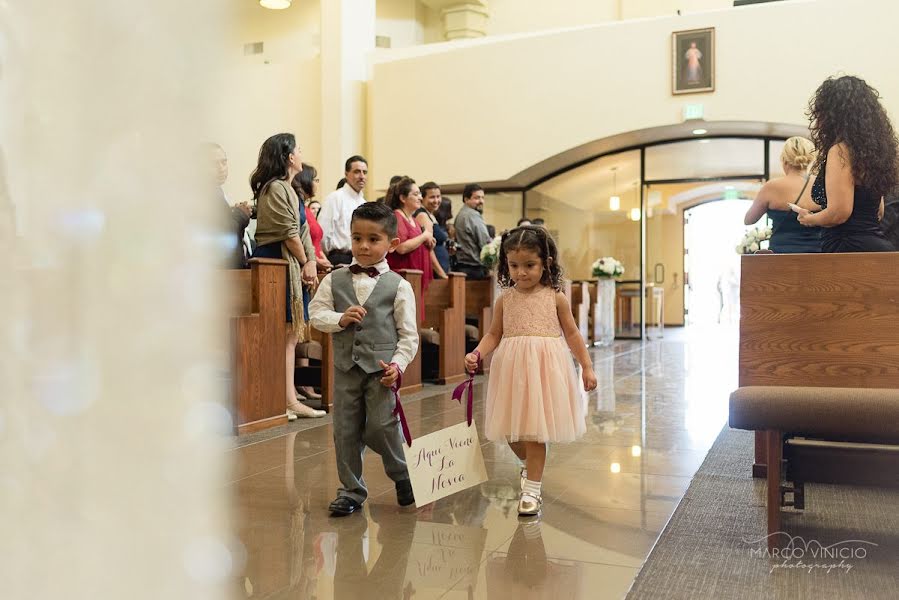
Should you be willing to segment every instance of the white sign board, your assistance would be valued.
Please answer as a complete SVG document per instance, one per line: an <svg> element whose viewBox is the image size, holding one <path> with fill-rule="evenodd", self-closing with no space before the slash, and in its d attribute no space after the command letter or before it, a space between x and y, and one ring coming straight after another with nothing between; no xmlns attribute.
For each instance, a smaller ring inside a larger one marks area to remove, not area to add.
<svg viewBox="0 0 899 600"><path fill-rule="evenodd" d="M470 426L463 422L413 440L412 447L403 446L417 507L423 506L442 498L479 484L487 480L487 476L476 427Z"/></svg>

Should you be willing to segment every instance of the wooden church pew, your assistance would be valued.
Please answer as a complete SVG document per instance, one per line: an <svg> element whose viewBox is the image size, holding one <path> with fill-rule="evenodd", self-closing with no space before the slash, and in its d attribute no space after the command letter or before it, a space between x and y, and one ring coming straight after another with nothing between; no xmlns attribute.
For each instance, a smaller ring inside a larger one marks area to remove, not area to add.
<svg viewBox="0 0 899 600"><path fill-rule="evenodd" d="M421 337L419 335L419 347L416 356L408 366L403 376L403 386L400 391L401 394L413 393L422 390L421 363L422 352ZM422 271L409 269L404 269L397 272L410 283L414 293L416 304L416 310L421 306L422 298ZM418 311L419 325L421 325L420 317L421 313Z"/></svg>
<svg viewBox="0 0 899 600"><path fill-rule="evenodd" d="M492 318L493 309L496 299L496 282L495 277L489 279L476 281L466 280L465 287L465 316L476 318L479 338L483 338L489 329Z"/></svg>
<svg viewBox="0 0 899 600"><path fill-rule="evenodd" d="M286 366L284 355L286 344L285 330L287 262L279 259L251 259L250 269L222 271L228 314L230 319L231 393L235 428L238 434L248 433L287 423L286 408Z"/></svg>
<svg viewBox="0 0 899 600"><path fill-rule="evenodd" d="M899 315L899 253L752 255L742 257L740 338L739 345L739 389L730 396L730 426L755 431L755 458L751 474L768 479L768 532L780 531L781 506L805 507L804 481L857 481L869 470L876 476L866 484L889 484L887 473L897 473L897 456L885 459L892 463L891 471L878 462L886 450L864 444L896 444L899 440L896 417L899 413ZM802 437L815 438L816 447L794 441ZM781 542L780 536L771 536L769 548ZM783 495L793 493L792 504L788 504ZM783 472L793 485L782 485ZM850 442L851 448L838 445Z"/></svg>
<svg viewBox="0 0 899 600"><path fill-rule="evenodd" d="M451 384L460 382L466 378L464 365L465 345L465 288L466 276L461 273L450 272L448 280L436 279L431 282L425 300L425 316L422 343L429 339L438 346L437 384Z"/></svg>

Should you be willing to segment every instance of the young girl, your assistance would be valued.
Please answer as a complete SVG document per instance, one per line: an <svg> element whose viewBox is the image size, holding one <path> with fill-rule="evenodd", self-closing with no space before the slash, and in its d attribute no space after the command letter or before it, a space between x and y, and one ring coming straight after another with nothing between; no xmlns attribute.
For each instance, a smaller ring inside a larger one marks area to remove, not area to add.
<svg viewBox="0 0 899 600"><path fill-rule="evenodd" d="M597 380L583 340L576 325L567 298L560 292L562 275L555 242L543 227L523 226L512 230L503 236L500 252L498 279L504 290L496 305L490 330L473 352L465 357L466 367L471 373L476 369L480 359L496 349L488 382L485 429L488 439L497 441L505 439L518 457L525 465L521 472L522 487L518 511L523 516L537 515L542 507L541 486L548 442L571 442L585 432L585 422L580 392L569 348L583 369L583 387L587 392L596 389Z"/></svg>

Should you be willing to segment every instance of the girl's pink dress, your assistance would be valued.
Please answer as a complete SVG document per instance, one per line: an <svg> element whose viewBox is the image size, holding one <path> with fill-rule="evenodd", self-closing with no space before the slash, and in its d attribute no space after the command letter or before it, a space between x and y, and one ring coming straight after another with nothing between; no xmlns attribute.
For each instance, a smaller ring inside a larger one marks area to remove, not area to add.
<svg viewBox="0 0 899 600"><path fill-rule="evenodd" d="M433 273L430 262L430 252L426 245L422 244L410 253L404 254L393 252L388 254L387 259L391 270L410 269L422 271L422 284L421 288L422 299L419 309L419 317L423 322L424 316L424 299L430 283L433 278ZM395 211L398 222L398 237L401 243L418 236L422 234L422 230L419 224L414 220L410 222L400 210Z"/></svg>
<svg viewBox="0 0 899 600"><path fill-rule="evenodd" d="M575 440L585 432L584 397L571 352L563 338L556 306L556 291L547 287L526 294L513 288L505 290L501 296L503 315L503 337L492 359L487 391L485 431L488 439L495 440L550 442L567 442Z"/></svg>

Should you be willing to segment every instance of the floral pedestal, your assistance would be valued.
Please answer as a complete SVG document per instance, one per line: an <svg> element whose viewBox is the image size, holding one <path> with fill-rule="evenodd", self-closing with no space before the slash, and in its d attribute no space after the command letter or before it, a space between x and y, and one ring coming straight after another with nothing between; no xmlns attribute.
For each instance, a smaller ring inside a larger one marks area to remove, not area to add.
<svg viewBox="0 0 899 600"><path fill-rule="evenodd" d="M597 287L597 301L595 307L594 321L595 325L596 340L599 346L609 346L613 343L615 336L615 312L616 282L613 278L599 277Z"/></svg>

